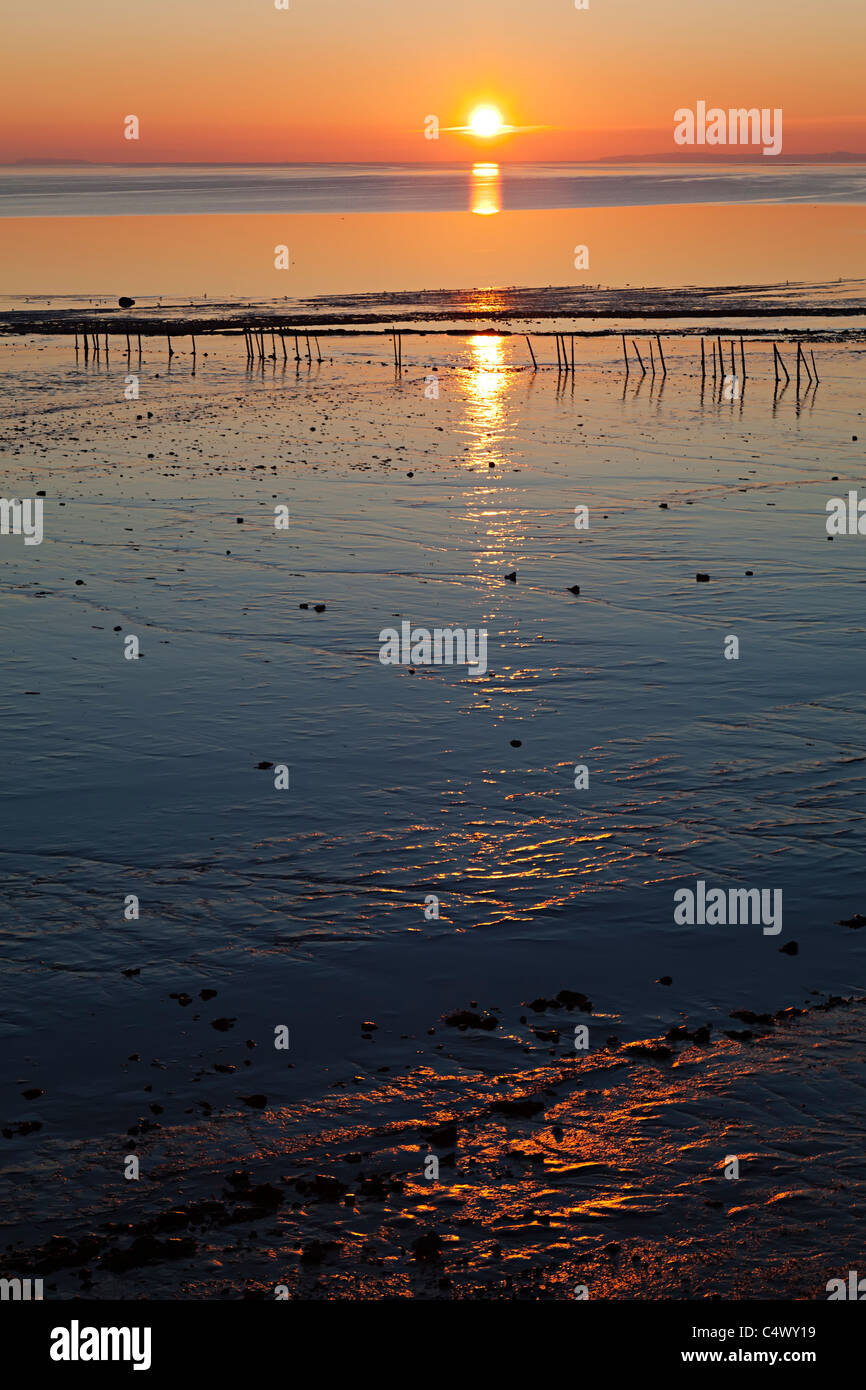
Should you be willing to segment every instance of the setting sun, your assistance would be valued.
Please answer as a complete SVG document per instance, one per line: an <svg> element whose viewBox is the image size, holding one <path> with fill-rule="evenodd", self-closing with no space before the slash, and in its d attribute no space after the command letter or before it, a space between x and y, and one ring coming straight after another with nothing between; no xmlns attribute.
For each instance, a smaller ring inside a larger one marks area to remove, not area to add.
<svg viewBox="0 0 866 1390"><path fill-rule="evenodd" d="M487 139L503 132L504 127L501 114L497 108L491 105L481 105L474 109L469 119L469 127L473 134Z"/></svg>

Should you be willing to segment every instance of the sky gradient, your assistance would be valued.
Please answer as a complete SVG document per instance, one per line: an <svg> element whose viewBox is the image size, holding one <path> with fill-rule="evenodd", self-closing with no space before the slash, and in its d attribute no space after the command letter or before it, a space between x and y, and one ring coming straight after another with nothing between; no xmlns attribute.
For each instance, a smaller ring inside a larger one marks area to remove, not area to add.
<svg viewBox="0 0 866 1390"><path fill-rule="evenodd" d="M576 11L571 0L443 0L429 6L397 0L291 0L288 12L274 9L273 0L152 0L133 6L90 0L23 7L6 0L0 91L0 162L53 156L117 162L210 161L448 160L484 155L501 160L585 159L640 153L678 153L672 138L674 110L702 99L719 106L780 107L784 110L784 154L866 150L866 125L862 57L866 49L866 7L861 0L828 0L820 6L800 0L729 0L723 5L684 0L590 0L590 10ZM493 101L521 132L490 142L444 131L438 141L424 140L424 118L434 113L443 127L463 125L475 104ZM139 141L123 139L123 118L132 113L142 122Z"/></svg>

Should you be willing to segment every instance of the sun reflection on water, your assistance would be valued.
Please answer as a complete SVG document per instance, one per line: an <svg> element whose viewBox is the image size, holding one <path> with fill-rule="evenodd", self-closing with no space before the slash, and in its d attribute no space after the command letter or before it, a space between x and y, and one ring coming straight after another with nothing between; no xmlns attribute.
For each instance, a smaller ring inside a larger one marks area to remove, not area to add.
<svg viewBox="0 0 866 1390"><path fill-rule="evenodd" d="M499 166L494 163L478 163L473 166L471 190L471 210L474 215L487 216L498 214L500 210L500 175Z"/></svg>

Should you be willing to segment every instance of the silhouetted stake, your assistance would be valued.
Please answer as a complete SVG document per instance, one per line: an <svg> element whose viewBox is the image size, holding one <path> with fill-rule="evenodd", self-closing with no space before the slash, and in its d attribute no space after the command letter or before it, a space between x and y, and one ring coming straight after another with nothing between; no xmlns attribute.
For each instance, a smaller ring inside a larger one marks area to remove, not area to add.
<svg viewBox="0 0 866 1390"><path fill-rule="evenodd" d="M730 340L731 366L731 375L736 376L736 371L734 351L734 344L733 340Z"/></svg>
<svg viewBox="0 0 866 1390"><path fill-rule="evenodd" d="M137 353L140 360L142 351L141 344L141 339L140 335L137 335Z"/></svg>
<svg viewBox="0 0 866 1390"><path fill-rule="evenodd" d="M810 349L810 354L814 376L815 383L818 384L820 379L819 379L815 363L814 354L813 350Z"/></svg>
<svg viewBox="0 0 866 1390"><path fill-rule="evenodd" d="M299 348L299 338L298 334L294 334L295 348L295 361L301 361L301 356Z"/></svg>
<svg viewBox="0 0 866 1390"><path fill-rule="evenodd" d="M574 336L572 333L571 338L571 367L572 375L574 372Z"/></svg>
<svg viewBox="0 0 866 1390"><path fill-rule="evenodd" d="M312 354L310 342L309 334L305 334L306 348L306 356L308 361L312 363Z"/></svg>
<svg viewBox="0 0 866 1390"><path fill-rule="evenodd" d="M777 384L779 380L778 359L778 351L775 342L772 344L774 357L773 358L774 364L775 380Z"/></svg>
<svg viewBox="0 0 866 1390"><path fill-rule="evenodd" d="M196 343L195 336L191 334L192 356L194 360L196 357Z"/></svg>
<svg viewBox="0 0 866 1390"><path fill-rule="evenodd" d="M75 335L75 351L77 355L79 349L78 338L78 333L76 330Z"/></svg>
<svg viewBox="0 0 866 1390"><path fill-rule="evenodd" d="M317 354L317 359L320 364L323 360L321 353L318 338L316 337L314 340L316 346ZM401 340L401 364L402 362L402 338Z"/></svg>
<svg viewBox="0 0 866 1390"><path fill-rule="evenodd" d="M630 370L625 337L623 333L621 336L625 367L626 371L626 375L628 375Z"/></svg>
<svg viewBox="0 0 866 1390"><path fill-rule="evenodd" d="M89 357L89 347L87 335L86 331L84 331L82 337L83 335L83 342L85 362Z"/></svg>
<svg viewBox="0 0 866 1390"><path fill-rule="evenodd" d="M559 339L559 335L557 333L555 336L555 340L557 355L557 360L558 370L561 370L561 360Z"/></svg>
<svg viewBox="0 0 866 1390"><path fill-rule="evenodd" d="M741 372L743 382L745 382L746 376L746 370L744 352L744 345L743 338L741 335L739 340L740 344Z"/></svg>
<svg viewBox="0 0 866 1390"><path fill-rule="evenodd" d="M801 374L800 359L801 361L800 345L799 340L797 344L796 367L796 391L799 395Z"/></svg>
<svg viewBox="0 0 866 1390"><path fill-rule="evenodd" d="M652 375L656 375L655 362L652 341L650 339L649 345Z"/></svg>
<svg viewBox="0 0 866 1390"><path fill-rule="evenodd" d="M660 336L657 332L656 337L660 360L662 369L662 373L666 376L666 366L661 343Z"/></svg>
<svg viewBox="0 0 866 1390"><path fill-rule="evenodd" d="M533 365L534 370L537 370L537 362L534 353L529 335L524 335L529 349L530 355L532 359Z"/></svg>
<svg viewBox="0 0 866 1390"><path fill-rule="evenodd" d="M722 379L724 376L724 360L721 339L717 334L718 354L718 360L719 374Z"/></svg>
<svg viewBox="0 0 866 1390"><path fill-rule="evenodd" d="M107 332L104 336L105 342L105 348L106 358L109 354L109 342L108 335Z"/></svg>
<svg viewBox="0 0 866 1390"><path fill-rule="evenodd" d="M281 331L279 335L282 349L283 360L287 362L287 352L285 342L284 335Z"/></svg>
<svg viewBox="0 0 866 1390"><path fill-rule="evenodd" d="M168 350L168 354L169 360L174 354L171 345L171 341L170 336L167 336Z"/></svg>
<svg viewBox="0 0 866 1390"><path fill-rule="evenodd" d="M701 341L701 369L702 383L705 379L706 374L705 351L705 345L703 335Z"/></svg>
<svg viewBox="0 0 866 1390"><path fill-rule="evenodd" d="M646 376L646 370L641 355L637 346L636 342L632 339L632 346L638 359L642 371L642 375Z"/></svg>
<svg viewBox="0 0 866 1390"><path fill-rule="evenodd" d="M779 364L785 376L786 384L790 382L790 376L781 353L780 350L776 349L778 358Z"/></svg>

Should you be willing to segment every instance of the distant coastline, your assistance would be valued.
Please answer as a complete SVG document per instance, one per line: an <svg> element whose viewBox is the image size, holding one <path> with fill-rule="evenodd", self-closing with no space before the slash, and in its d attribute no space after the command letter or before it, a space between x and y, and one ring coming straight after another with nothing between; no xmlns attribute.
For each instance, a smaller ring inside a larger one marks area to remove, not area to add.
<svg viewBox="0 0 866 1390"><path fill-rule="evenodd" d="M57 168L61 167L108 168L252 168L363 167L379 168L392 166L426 168L458 166L474 163L474 155L468 152L465 160L431 161L206 161L100 161L63 157L26 157L0 164L0 168ZM623 164L676 165L681 163L707 165L752 165L767 168L767 161L759 154L708 153L705 148L699 151L681 150L664 153L611 155L581 160L536 160L497 158L498 165L531 165L554 166ZM866 164L866 152L835 151L814 154L800 153L781 155L773 159L772 165Z"/></svg>

